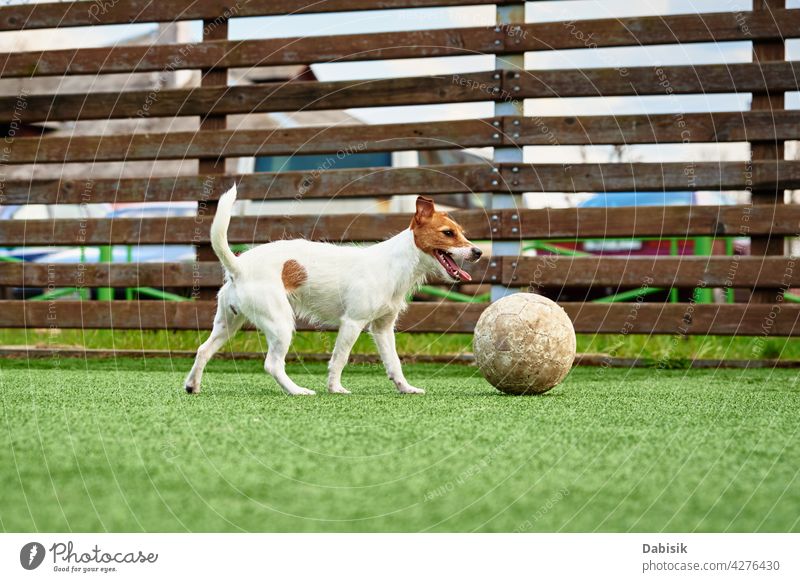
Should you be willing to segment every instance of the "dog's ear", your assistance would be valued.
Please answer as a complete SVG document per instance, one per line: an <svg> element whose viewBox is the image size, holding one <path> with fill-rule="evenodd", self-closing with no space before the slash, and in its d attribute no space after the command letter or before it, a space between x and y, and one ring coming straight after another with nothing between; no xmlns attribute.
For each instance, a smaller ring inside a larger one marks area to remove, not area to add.
<svg viewBox="0 0 800 582"><path fill-rule="evenodd" d="M416 209L415 220L418 224L422 224L428 221L433 216L435 209L433 200L422 196L419 196L416 201Z"/></svg>

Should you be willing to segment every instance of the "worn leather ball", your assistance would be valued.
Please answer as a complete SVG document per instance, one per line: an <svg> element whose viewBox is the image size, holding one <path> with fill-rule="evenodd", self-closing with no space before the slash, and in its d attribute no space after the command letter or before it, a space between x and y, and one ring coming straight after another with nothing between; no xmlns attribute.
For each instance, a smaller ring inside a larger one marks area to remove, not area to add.
<svg viewBox="0 0 800 582"><path fill-rule="evenodd" d="M488 382L503 392L516 395L544 393L560 383L568 374L574 361L576 350L576 338L573 325L566 313L557 303L543 296L529 293L515 293L493 303L481 314L474 333L474 351L478 367Z"/></svg>

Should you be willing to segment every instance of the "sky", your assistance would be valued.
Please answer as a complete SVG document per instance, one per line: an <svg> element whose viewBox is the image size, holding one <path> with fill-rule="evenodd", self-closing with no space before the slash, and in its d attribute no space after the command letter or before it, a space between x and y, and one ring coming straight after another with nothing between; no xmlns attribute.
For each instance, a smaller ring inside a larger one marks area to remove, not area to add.
<svg viewBox="0 0 800 582"><path fill-rule="evenodd" d="M494 24L494 6L393 10L233 19L230 26L231 39L276 38L478 26ZM526 55L526 69L617 67L750 62L751 58L750 42L732 42L540 52ZM703 111L735 111L749 108L749 94L550 99L526 100L525 115L549 115L659 113ZM745 11L751 8L750 0L556 0L527 3L525 21L534 22L726 11ZM320 80L353 80L382 77L464 73L494 69L494 56L475 56L313 65L314 72ZM117 26L0 34L0 50L12 50L22 42L26 50L109 45L153 29L153 25L125 25ZM403 107L354 109L350 113L369 123L419 122L492 116L493 103L477 103ZM691 148L676 146L632 146L625 154L628 158L643 161L653 158L678 161L693 159L742 159L748 154L745 146L698 146ZM605 161L611 153L607 147L585 149L561 146L557 151L551 147L526 148L526 159L545 161ZM800 40L787 42L788 59L800 59ZM787 108L800 108L798 93L789 93L787 97ZM198 40L202 32L200 23L192 23L190 33ZM787 0L788 7L800 7L800 0Z"/></svg>

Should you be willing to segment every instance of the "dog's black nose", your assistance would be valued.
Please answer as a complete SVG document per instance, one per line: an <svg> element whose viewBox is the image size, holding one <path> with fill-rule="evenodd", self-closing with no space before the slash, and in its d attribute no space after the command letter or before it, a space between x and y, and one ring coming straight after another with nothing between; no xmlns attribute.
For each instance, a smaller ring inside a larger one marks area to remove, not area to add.
<svg viewBox="0 0 800 582"><path fill-rule="evenodd" d="M477 260L481 257L483 253L482 250L474 246L471 250L472 258L473 260Z"/></svg>

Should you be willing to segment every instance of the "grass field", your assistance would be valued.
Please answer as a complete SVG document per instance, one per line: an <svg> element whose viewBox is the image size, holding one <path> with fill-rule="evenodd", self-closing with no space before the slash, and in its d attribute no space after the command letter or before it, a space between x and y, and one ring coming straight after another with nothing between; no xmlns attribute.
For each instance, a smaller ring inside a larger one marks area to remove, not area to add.
<svg viewBox="0 0 800 582"><path fill-rule="evenodd" d="M285 397L257 362L213 361L208 367L203 394L190 398L179 389L189 361L152 360L0 361L0 392L3 414L0 449L0 529L7 531L647 531L800 531L800 446L800 390L797 373L789 370L713 371L575 369L562 386L541 397L508 397L495 392L471 367L420 365L406 367L411 382L429 390L424 397L398 397L378 366L348 366L344 379L353 396ZM295 365L289 371L301 384L322 389L324 365Z"/></svg>

